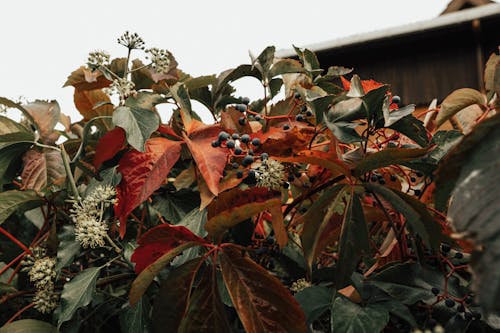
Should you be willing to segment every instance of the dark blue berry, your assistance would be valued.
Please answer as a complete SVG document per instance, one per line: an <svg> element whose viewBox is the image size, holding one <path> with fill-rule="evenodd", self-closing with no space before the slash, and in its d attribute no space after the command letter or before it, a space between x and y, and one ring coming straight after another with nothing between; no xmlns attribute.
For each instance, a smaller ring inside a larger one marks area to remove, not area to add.
<svg viewBox="0 0 500 333"><path fill-rule="evenodd" d="M294 96L296 99L300 99L301 97L300 93L296 92L295 92Z"/></svg>
<svg viewBox="0 0 500 333"><path fill-rule="evenodd" d="M450 308L454 307L455 305L455 301L451 299L446 299L445 301L445 305Z"/></svg>
<svg viewBox="0 0 500 333"><path fill-rule="evenodd" d="M303 115L299 114L297 116L296 114L295 120L300 122L304 120L304 119Z"/></svg>
<svg viewBox="0 0 500 333"><path fill-rule="evenodd" d="M371 181L375 182L379 179L378 178L376 174L372 174L371 179L370 177Z"/></svg>
<svg viewBox="0 0 500 333"><path fill-rule="evenodd" d="M269 158L269 157L268 153L262 153L261 156L261 160L265 160Z"/></svg>
<svg viewBox="0 0 500 333"><path fill-rule="evenodd" d="M254 117L255 121L260 121L262 119L260 115L255 115Z"/></svg>
<svg viewBox="0 0 500 333"><path fill-rule="evenodd" d="M287 124L286 123L283 127L283 130L289 130L290 128L291 127Z"/></svg>
<svg viewBox="0 0 500 333"><path fill-rule="evenodd" d="M432 293L437 296L440 292L441 291L437 288L435 287L434 286L431 290Z"/></svg>
<svg viewBox="0 0 500 333"><path fill-rule="evenodd" d="M227 132L223 131L221 131L218 136L219 141L223 141L227 140L230 136Z"/></svg>
<svg viewBox="0 0 500 333"><path fill-rule="evenodd" d="M463 257L463 253L459 252L456 252L454 256L456 259L462 259Z"/></svg>
<svg viewBox="0 0 500 333"><path fill-rule="evenodd" d="M235 162L234 163L233 161L232 166L234 169L238 169L239 167L239 163Z"/></svg>
<svg viewBox="0 0 500 333"><path fill-rule="evenodd" d="M236 140L240 138L239 134L237 133L233 133L231 137L232 137L233 140Z"/></svg>
<svg viewBox="0 0 500 333"><path fill-rule="evenodd" d="M246 118L244 117L240 117L238 120L239 125L244 126L246 123Z"/></svg>
<svg viewBox="0 0 500 333"><path fill-rule="evenodd" d="M247 134L243 134L241 137L241 141L244 143L248 143L250 140L250 136Z"/></svg>
<svg viewBox="0 0 500 333"><path fill-rule="evenodd" d="M401 100L400 96L395 95L395 96L392 97L392 101L393 103L398 104L402 101Z"/></svg>
<svg viewBox="0 0 500 333"><path fill-rule="evenodd" d="M241 179L243 176L243 172L240 170L238 170L236 174L237 178Z"/></svg>
<svg viewBox="0 0 500 333"><path fill-rule="evenodd" d="M249 155L246 155L243 159L242 161L242 165L245 166L247 166L251 164L254 160L253 156Z"/></svg>
<svg viewBox="0 0 500 333"><path fill-rule="evenodd" d="M284 188L287 189L289 188L290 184L288 182L284 182L283 185Z"/></svg>
<svg viewBox="0 0 500 333"><path fill-rule="evenodd" d="M241 155L243 152L241 148L235 148L234 153L234 154L239 155Z"/></svg>
<svg viewBox="0 0 500 333"><path fill-rule="evenodd" d="M441 250L443 253L447 253L450 252L451 248L450 245L446 244L441 244Z"/></svg>
<svg viewBox="0 0 500 333"><path fill-rule="evenodd" d="M308 117L311 117L313 114L311 110L309 110L306 112L306 116Z"/></svg>
<svg viewBox="0 0 500 333"><path fill-rule="evenodd" d="M391 181L393 182L397 180L397 177L395 175L391 175L390 178Z"/></svg>
<svg viewBox="0 0 500 333"><path fill-rule="evenodd" d="M247 110L247 106L244 104L237 104L235 107L237 111L241 112L245 112Z"/></svg>
<svg viewBox="0 0 500 333"><path fill-rule="evenodd" d="M420 196L421 194L421 190L415 189L414 192L415 196Z"/></svg>
<svg viewBox="0 0 500 333"><path fill-rule="evenodd" d="M256 174L255 170L250 170L248 173L248 177L252 177L255 178Z"/></svg>
<svg viewBox="0 0 500 333"><path fill-rule="evenodd" d="M261 145L259 144L261 143L259 138L254 138L251 143L253 144L251 145L257 146Z"/></svg>
<svg viewBox="0 0 500 333"><path fill-rule="evenodd" d="M415 182L416 180L416 178L414 177L412 177L410 178L411 182Z"/></svg>
<svg viewBox="0 0 500 333"><path fill-rule="evenodd" d="M384 185L386 184L386 182L384 178L379 178L378 180L379 184Z"/></svg>
<svg viewBox="0 0 500 333"><path fill-rule="evenodd" d="M305 105L304 104L301 108L301 112L306 112L307 110L307 106Z"/></svg>
<svg viewBox="0 0 500 333"><path fill-rule="evenodd" d="M235 141L231 140L228 140L226 143L226 147L231 149L235 147Z"/></svg>
<svg viewBox="0 0 500 333"><path fill-rule="evenodd" d="M211 146L215 148L220 146L220 141L218 140L214 140L213 142L212 140Z"/></svg>
<svg viewBox="0 0 500 333"><path fill-rule="evenodd" d="M248 105L250 103L250 99L247 97L243 97L240 99L243 104Z"/></svg>

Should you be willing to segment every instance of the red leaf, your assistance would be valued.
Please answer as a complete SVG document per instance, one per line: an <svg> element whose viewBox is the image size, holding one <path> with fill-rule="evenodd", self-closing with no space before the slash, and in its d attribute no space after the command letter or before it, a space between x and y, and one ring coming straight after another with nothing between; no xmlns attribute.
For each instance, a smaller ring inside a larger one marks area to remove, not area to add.
<svg viewBox="0 0 500 333"><path fill-rule="evenodd" d="M99 169L102 163L112 158L121 150L125 147L125 132L121 127L116 127L108 132L100 138L96 146L95 150L95 154L93 162L95 168Z"/></svg>
<svg viewBox="0 0 500 333"><path fill-rule="evenodd" d="M194 160L204 179L210 191L216 196L219 192L219 182L223 175L223 171L226 165L229 152L227 148L215 148L211 146L212 141L216 140L221 129L219 125L205 126L200 122L194 120L191 122L189 136L184 134L184 139L192 155Z"/></svg>
<svg viewBox="0 0 500 333"><path fill-rule="evenodd" d="M145 145L145 153L134 150L127 152L120 161L118 170L122 175L122 179L117 188L117 196L118 202L115 206L115 215L119 217L120 221L120 236L123 237L126 230L126 221L128 216L132 211L149 197L153 192L159 188L180 156L182 141L172 141L164 138L156 137L148 140Z"/></svg>
<svg viewBox="0 0 500 333"><path fill-rule="evenodd" d="M220 258L223 278L232 301L246 332L251 333L277 332L290 333L305 333L307 329L304 314L298 303L276 277L269 274L266 270L249 258L241 255L241 251L229 247L225 247Z"/></svg>
<svg viewBox="0 0 500 333"><path fill-rule="evenodd" d="M139 273L154 262L163 255L169 252L175 248L185 243L192 242L203 244L207 244L207 241L191 232L190 230L183 226L175 226L168 224L162 224L151 229L142 236L138 242L139 247L136 248L131 258L131 261L136 263L135 269L136 273Z"/></svg>
<svg viewBox="0 0 500 333"><path fill-rule="evenodd" d="M384 85L385 84L369 79L371 80L361 80L361 84L365 93L365 94L372 90L376 89ZM350 81L349 81L342 76L341 75L341 80L344 90L348 91L350 88Z"/></svg>
<svg viewBox="0 0 500 333"><path fill-rule="evenodd" d="M164 124L160 124L158 131L162 134L171 136L176 137L180 139L182 139L174 130L173 128L169 126Z"/></svg>

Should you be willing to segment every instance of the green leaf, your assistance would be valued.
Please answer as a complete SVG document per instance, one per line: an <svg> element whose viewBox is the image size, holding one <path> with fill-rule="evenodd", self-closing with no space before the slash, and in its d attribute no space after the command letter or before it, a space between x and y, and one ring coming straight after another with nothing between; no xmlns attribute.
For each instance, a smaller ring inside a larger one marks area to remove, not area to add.
<svg viewBox="0 0 500 333"><path fill-rule="evenodd" d="M34 138L32 133L19 132L15 133L0 135L0 186L3 184L8 183L13 179L20 170L22 166L22 156L33 144Z"/></svg>
<svg viewBox="0 0 500 333"><path fill-rule="evenodd" d="M300 291L294 296L297 301L301 307L304 311L308 325L312 324L312 323L328 310L329 310L331 306L332 298L333 293L331 289L326 287L320 286L311 286Z"/></svg>
<svg viewBox="0 0 500 333"><path fill-rule="evenodd" d="M25 132L30 133L33 138L31 141L34 141L34 134L22 124L4 116L0 116L0 136L13 133L20 132L24 133Z"/></svg>
<svg viewBox="0 0 500 333"><path fill-rule="evenodd" d="M400 302L399 301L391 300L392 301L377 302L376 305L385 309L390 313L404 320L413 327L417 327L417 323L416 323L415 319L407 306Z"/></svg>
<svg viewBox="0 0 500 333"><path fill-rule="evenodd" d="M76 311L80 308L88 305L92 301L96 286L96 281L102 268L103 267L92 267L84 270L77 275L69 282L64 285L61 295L61 302L59 306L60 312L57 320L58 324L59 328L63 322L70 320Z"/></svg>
<svg viewBox="0 0 500 333"><path fill-rule="evenodd" d="M186 215L184 217L177 225L184 226L196 235L204 238L207 234L205 229L205 225L207 221L207 213L206 208L200 211L199 207L196 207ZM200 252L198 247L193 247L186 250L179 256L173 261L172 265L177 266L182 264L186 262L199 256L199 252Z"/></svg>
<svg viewBox="0 0 500 333"><path fill-rule="evenodd" d="M12 214L19 209L28 210L39 206L43 204L44 202L34 191L30 190L25 191L13 190L9 190L11 191L0 192L0 225Z"/></svg>
<svg viewBox="0 0 500 333"><path fill-rule="evenodd" d="M263 50L257 58L253 60L252 65L259 69L263 76L269 78L267 79L272 78L272 77L268 75L269 71L274 59L275 50L275 46L268 46Z"/></svg>
<svg viewBox="0 0 500 333"><path fill-rule="evenodd" d="M46 322L40 320L28 319L21 319L23 320L18 320L0 327L0 333L57 333L59 332L57 328Z"/></svg>
<svg viewBox="0 0 500 333"><path fill-rule="evenodd" d="M391 165L401 164L405 162L411 161L426 154L428 150L426 149L414 148L416 149L400 148L389 148L369 155L362 160L360 162L353 171L353 175L359 176L364 175L366 172Z"/></svg>
<svg viewBox="0 0 500 333"><path fill-rule="evenodd" d="M400 120L404 117L405 117L412 114L415 110L415 105L413 104L407 105L396 110L389 110L389 99L390 98L386 97L383 108L384 120L384 125L385 127L389 127L391 126Z"/></svg>
<svg viewBox="0 0 500 333"><path fill-rule="evenodd" d="M27 110L22 106L18 103L16 103L9 99L8 98L0 97L0 104L7 106L9 108L15 108L22 112L23 116L34 126L36 130L40 130L39 129L37 124L28 110Z"/></svg>
<svg viewBox="0 0 500 333"><path fill-rule="evenodd" d="M147 332L149 327L149 316L150 310L149 299L143 296L135 306L131 306L128 304L123 308L119 316L121 332L128 333Z"/></svg>
<svg viewBox="0 0 500 333"><path fill-rule="evenodd" d="M346 144L364 141L364 139L354 130L358 125L357 123L347 122L344 121L332 122L325 120L326 124L329 129L337 139L341 142Z"/></svg>
<svg viewBox="0 0 500 333"><path fill-rule="evenodd" d="M200 200L199 193L194 191L184 189L164 196L154 196L152 207L160 213L167 221L171 221L174 224L181 220L190 212L194 209L199 210Z"/></svg>
<svg viewBox="0 0 500 333"><path fill-rule="evenodd" d="M313 52L306 48L302 49L295 46L293 46L300 60L303 64L306 71L310 73L312 77L316 77L318 75L322 72L317 56Z"/></svg>
<svg viewBox="0 0 500 333"><path fill-rule="evenodd" d="M75 257L80 251L80 243L75 240L74 230L74 226L70 225L64 225L61 231L58 236L59 243L57 251L57 261L55 269L58 273L64 267L71 263Z"/></svg>
<svg viewBox="0 0 500 333"><path fill-rule="evenodd" d="M149 92L143 92L142 91L134 95L129 96L125 101L125 105L132 108L154 110L154 106L168 101L167 99L158 94Z"/></svg>
<svg viewBox="0 0 500 333"><path fill-rule="evenodd" d="M315 114L316 118L316 122L319 123L323 121L324 115L326 111L327 111L330 104L333 100L335 96L329 95L311 98L308 93L306 96L306 102L307 104ZM305 91L309 93L309 90Z"/></svg>
<svg viewBox="0 0 500 333"><path fill-rule="evenodd" d="M353 70L352 68L348 68L340 66L332 66L328 68L326 76L330 76L337 77L341 76L346 75L352 72Z"/></svg>
<svg viewBox="0 0 500 333"><path fill-rule="evenodd" d="M170 87L170 92L178 105L179 105L182 118L185 126L191 121L193 117L192 113L192 108L189 94L184 83L179 82L174 85Z"/></svg>
<svg viewBox="0 0 500 333"><path fill-rule="evenodd" d="M350 278L357 266L362 254L367 253L370 249L369 245L368 232L360 199L357 194L351 192L349 201L346 203L338 249L339 258L336 266L335 283L336 288L340 289L350 284Z"/></svg>
<svg viewBox="0 0 500 333"><path fill-rule="evenodd" d="M271 98L275 97L279 92L283 84L283 80L279 78L275 78L269 81L269 87L271 95Z"/></svg>
<svg viewBox="0 0 500 333"><path fill-rule="evenodd" d="M151 135L158 127L160 123L160 120L157 114L151 110L126 106L120 106L114 110L112 121L115 125L124 129L126 133L127 142L134 148L139 151L144 152L145 146L145 142L149 139Z"/></svg>
<svg viewBox="0 0 500 333"><path fill-rule="evenodd" d="M296 60L292 59L282 59L272 65L271 69L270 69L268 77L272 78L278 75L290 73L300 73L304 72L304 68L300 62Z"/></svg>
<svg viewBox="0 0 500 333"><path fill-rule="evenodd" d="M358 75L355 74L351 79L350 84L350 88L347 94L347 97L361 97L365 96L365 93L363 88L361 84L361 81Z"/></svg>
<svg viewBox="0 0 500 333"><path fill-rule="evenodd" d="M415 142L422 147L428 146L429 139L425 128L422 121L419 120L412 115L407 115L388 127L397 131L402 134L403 134Z"/></svg>
<svg viewBox="0 0 500 333"><path fill-rule="evenodd" d="M363 97L363 105L365 109L368 121L370 125L376 127L374 128L379 128L383 127L384 123L383 105L387 95L388 87L387 85L383 85L366 93ZM351 86L352 89L352 83Z"/></svg>
<svg viewBox="0 0 500 333"><path fill-rule="evenodd" d="M337 297L332 305L331 324L332 332L339 333L374 333L381 332L387 324L389 320L389 314L387 310L382 307L376 305L370 304L364 307L358 305L343 297Z"/></svg>
<svg viewBox="0 0 500 333"><path fill-rule="evenodd" d="M328 112L327 118L329 122L349 122L355 120L361 119L366 117L366 113L363 107L363 100L360 98L348 98L350 99L343 100L333 105Z"/></svg>
<svg viewBox="0 0 500 333"><path fill-rule="evenodd" d="M436 126L439 127L445 122L457 113L467 107L475 104L482 105L485 103L485 97L478 91L474 89L468 88L463 88L456 90L446 97L443 101L439 112L436 118Z"/></svg>
<svg viewBox="0 0 500 333"><path fill-rule="evenodd" d="M255 68L251 65L241 65L235 68L227 70L221 73L217 78L217 82L215 92L217 95L221 93L227 85L228 83L239 79L246 76L255 78L262 81L262 76L260 72Z"/></svg>

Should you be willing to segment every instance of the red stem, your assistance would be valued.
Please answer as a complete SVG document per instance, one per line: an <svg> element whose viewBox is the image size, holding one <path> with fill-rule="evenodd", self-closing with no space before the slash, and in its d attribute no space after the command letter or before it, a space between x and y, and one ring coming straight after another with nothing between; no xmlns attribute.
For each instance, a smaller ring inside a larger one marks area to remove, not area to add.
<svg viewBox="0 0 500 333"><path fill-rule="evenodd" d="M15 237L7 231L2 227L0 225L0 233L1 233L11 240L16 244L22 249L26 252L32 254L30 250L21 242Z"/></svg>
<svg viewBox="0 0 500 333"><path fill-rule="evenodd" d="M7 324L11 323L13 321L24 312L35 305L36 304L32 302L21 309L12 316L6 323Z"/></svg>

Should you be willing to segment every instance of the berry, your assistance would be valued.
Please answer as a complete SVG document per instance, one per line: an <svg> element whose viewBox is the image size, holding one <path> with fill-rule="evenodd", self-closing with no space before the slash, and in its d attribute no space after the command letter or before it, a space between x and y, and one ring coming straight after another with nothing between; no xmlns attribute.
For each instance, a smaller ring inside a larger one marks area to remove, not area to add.
<svg viewBox="0 0 500 333"><path fill-rule="evenodd" d="M250 140L250 136L247 134L245 134L241 136L241 141L244 143L248 143Z"/></svg>
<svg viewBox="0 0 500 333"><path fill-rule="evenodd" d="M295 92L294 96L296 99L300 99L301 97L300 93L296 92Z"/></svg>
<svg viewBox="0 0 500 333"><path fill-rule="evenodd" d="M253 156L249 155L246 155L243 159L242 161L242 165L245 166L247 166L251 164L254 160Z"/></svg>
<svg viewBox="0 0 500 333"><path fill-rule="evenodd" d="M223 170L223 174L222 172L223 176L225 176L227 175L227 171L225 170Z"/></svg>
<svg viewBox="0 0 500 333"><path fill-rule="evenodd" d="M387 183L386 182L384 178L379 178L378 180L379 184L383 185Z"/></svg>
<svg viewBox="0 0 500 333"><path fill-rule="evenodd" d="M304 120L304 119L303 115L299 114L295 117L295 120L300 122Z"/></svg>
<svg viewBox="0 0 500 333"><path fill-rule="evenodd" d="M243 176L243 172L240 170L238 170L236 174L237 178L241 179Z"/></svg>
<svg viewBox="0 0 500 333"><path fill-rule="evenodd" d="M311 117L313 114L311 110L309 110L306 112L306 116L308 117Z"/></svg>
<svg viewBox="0 0 500 333"><path fill-rule="evenodd" d="M306 112L307 110L307 106L305 105L304 104L301 108L301 112Z"/></svg>
<svg viewBox="0 0 500 333"><path fill-rule="evenodd" d="M268 153L262 153L261 156L261 160L267 160L269 157Z"/></svg>
<svg viewBox="0 0 500 333"><path fill-rule="evenodd" d="M454 307L455 305L455 301L451 299L446 299L445 301L445 305L450 308Z"/></svg>
<svg viewBox="0 0 500 333"><path fill-rule="evenodd" d="M239 164L237 162L233 162L232 165L232 166L234 169L238 169L239 168Z"/></svg>
<svg viewBox="0 0 500 333"><path fill-rule="evenodd" d="M229 139L230 135L226 132L225 131L221 131L218 136L219 141L224 141L228 139Z"/></svg>
<svg viewBox="0 0 500 333"><path fill-rule="evenodd" d="M240 138L239 134L237 133L233 133L231 137L232 137L233 140L236 140Z"/></svg>
<svg viewBox="0 0 500 333"><path fill-rule="evenodd" d="M215 148L220 146L220 141L218 140L214 140L213 142L212 140L211 146Z"/></svg>
<svg viewBox="0 0 500 333"><path fill-rule="evenodd" d="M465 303L467 304L471 304L473 300L474 299L470 296L467 296L465 299Z"/></svg>
<svg viewBox="0 0 500 333"><path fill-rule="evenodd" d="M415 173L417 177L422 177L423 175L424 174L420 171L418 171Z"/></svg>
<svg viewBox="0 0 500 333"><path fill-rule="evenodd" d="M416 178L414 177L412 177L410 178L411 182L416 182Z"/></svg>
<svg viewBox="0 0 500 333"><path fill-rule="evenodd" d="M252 177L255 178L256 174L255 170L250 170L248 173L248 177Z"/></svg>
<svg viewBox="0 0 500 333"><path fill-rule="evenodd" d="M398 104L402 101L401 100L400 96L395 95L395 96L392 97L392 101L393 103Z"/></svg>
<svg viewBox="0 0 500 333"><path fill-rule="evenodd" d="M247 106L244 104L237 104L235 107L237 111L241 112L245 112L247 110Z"/></svg>
<svg viewBox="0 0 500 333"><path fill-rule="evenodd" d="M437 296L440 292L441 291L437 288L435 287L434 286L431 290L432 293Z"/></svg>
<svg viewBox="0 0 500 333"><path fill-rule="evenodd" d="M450 245L444 243L442 244L441 245L441 250L443 253L447 253L450 252L451 248Z"/></svg>
<svg viewBox="0 0 500 333"><path fill-rule="evenodd" d="M234 154L239 155L241 155L243 152L241 148L235 148L234 153Z"/></svg>
<svg viewBox="0 0 500 333"><path fill-rule="evenodd" d="M288 182L284 182L283 185L284 188L287 189L291 186L290 185Z"/></svg>
<svg viewBox="0 0 500 333"><path fill-rule="evenodd" d="M244 126L246 123L246 118L244 117L240 117L238 120L239 125Z"/></svg>
<svg viewBox="0 0 500 333"><path fill-rule="evenodd" d="M250 99L247 97L243 97L240 99L243 104L248 105L250 103Z"/></svg>
<svg viewBox="0 0 500 333"><path fill-rule="evenodd" d="M226 147L228 148L232 148L231 149L235 147L235 141L231 140L228 140L226 143Z"/></svg>
<svg viewBox="0 0 500 333"><path fill-rule="evenodd" d="M376 182L378 179L377 175L373 174L372 173L371 179L370 177L371 181Z"/></svg>
<svg viewBox="0 0 500 333"><path fill-rule="evenodd" d="M397 178L395 175L391 175L390 178L391 181L394 182L398 179Z"/></svg>
<svg viewBox="0 0 500 333"><path fill-rule="evenodd" d="M465 319L468 321L472 320L473 319L473 315L471 313L467 312L464 314Z"/></svg>
<svg viewBox="0 0 500 333"><path fill-rule="evenodd" d="M459 252L456 252L454 256L456 259L462 259L463 257L463 253Z"/></svg>
<svg viewBox="0 0 500 333"><path fill-rule="evenodd" d="M255 115L254 119L256 120L254 121L260 121L262 119L260 115Z"/></svg>
<svg viewBox="0 0 500 333"><path fill-rule="evenodd" d="M283 130L289 130L290 128L291 127L287 124L286 123L283 127Z"/></svg>
<svg viewBox="0 0 500 333"><path fill-rule="evenodd" d="M254 154L254 153L253 149L248 149L247 154L253 156Z"/></svg>
<svg viewBox="0 0 500 333"><path fill-rule="evenodd" d="M289 177L286 179L290 182L294 181L295 177L291 174L287 176Z"/></svg>
<svg viewBox="0 0 500 333"><path fill-rule="evenodd" d="M421 194L421 190L415 189L414 192L415 196L420 196Z"/></svg>
<svg viewBox="0 0 500 333"><path fill-rule="evenodd" d="M259 138L254 138L251 143L253 144L251 145L257 146L261 145L259 144L261 143Z"/></svg>

